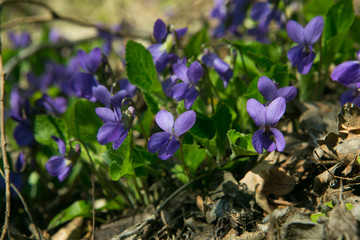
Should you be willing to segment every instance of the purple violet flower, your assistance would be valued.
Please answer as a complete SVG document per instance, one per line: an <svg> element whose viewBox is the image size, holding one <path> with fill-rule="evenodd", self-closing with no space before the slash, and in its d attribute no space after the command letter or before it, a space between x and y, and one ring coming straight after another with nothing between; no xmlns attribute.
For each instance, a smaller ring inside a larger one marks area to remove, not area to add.
<svg viewBox="0 0 360 240"><path fill-rule="evenodd" d="M191 64L189 68L183 63L177 63L173 65L173 69L175 74L183 83L178 83L172 87L172 91L171 94L173 98L177 101L185 100L184 103L186 109L190 109L195 101L199 94L196 88L198 81L202 78L203 72L203 68L199 62L196 61Z"/></svg>
<svg viewBox="0 0 360 240"><path fill-rule="evenodd" d="M97 47L92 50L91 50L89 54L86 54L86 52L82 50L78 50L77 55L81 66L86 72L90 73L95 74L95 73L100 65L102 60L102 56L101 49Z"/></svg>
<svg viewBox="0 0 360 240"><path fill-rule="evenodd" d="M345 86L347 86L355 84L360 82L360 51L358 51L356 55L357 55L357 60L349 61L342 63L335 67L335 68L331 74L331 78L333 81L337 81L341 84Z"/></svg>
<svg viewBox="0 0 360 240"><path fill-rule="evenodd" d="M100 84L94 87L93 88L93 94L98 100L99 101L105 105L105 107L110 108L110 106L114 106L121 107L122 99L124 99L126 97L131 97L130 93L129 93L125 90L121 90L116 93L117 94L111 95L111 94L109 90L104 86Z"/></svg>
<svg viewBox="0 0 360 240"><path fill-rule="evenodd" d="M31 38L28 32L27 31L21 32L23 33L16 34L15 32L11 31L8 32L8 37L11 43L15 49L25 48L31 44Z"/></svg>
<svg viewBox="0 0 360 240"><path fill-rule="evenodd" d="M215 70L219 75L223 82L225 88L226 88L230 80L233 76L233 72L228 64L226 63L221 59L214 53L206 53L202 58L202 62L208 67L214 67Z"/></svg>
<svg viewBox="0 0 360 240"><path fill-rule="evenodd" d="M130 127L131 129L132 122L135 116L135 110L131 105L126 112L122 114L119 107L113 106L114 110L112 110L109 108L99 107L95 109L95 112L104 123L104 124L99 130L97 134L97 139L100 144L104 145L110 142L113 142L113 149L115 150L119 148L125 139L128 134Z"/></svg>
<svg viewBox="0 0 360 240"><path fill-rule="evenodd" d="M162 72L165 68L168 63L177 61L177 56L174 54L170 54L171 49L175 41L185 35L187 31L187 28L177 29L175 30L177 39L175 37L173 33L171 36L167 30L166 24L160 19L156 19L158 20L154 23L153 35L157 43L147 47L153 58L154 63L158 72Z"/></svg>
<svg viewBox="0 0 360 240"><path fill-rule="evenodd" d="M108 32L103 31L99 28L98 31L98 36L104 40L104 42L102 48L103 51L106 55L110 54L112 47L112 43L114 38L116 38L116 36ZM119 32L121 30L121 26L117 24L112 26L111 25L111 29L115 32ZM102 24L98 24L99 27L102 27L105 26Z"/></svg>
<svg viewBox="0 0 360 240"><path fill-rule="evenodd" d="M294 42L298 43L298 45L290 49L287 54L288 58L292 63L293 66L297 66L298 72L302 74L307 74L310 70L316 55L313 49L313 45L320 37L322 33L324 25L324 21L321 16L317 16L312 19L304 28L296 22L292 20L288 21L286 26L287 32L289 36Z"/></svg>
<svg viewBox="0 0 360 240"><path fill-rule="evenodd" d="M256 125L261 128L255 132L252 138L252 143L255 149L258 153L262 153L264 148L267 151L271 152L276 149L280 152L284 150L285 146L285 139L282 133L278 129L274 128L277 123L285 112L286 106L286 100L282 97L278 97L266 106L254 99L249 99L247 103L247 110L249 114L254 121Z"/></svg>
<svg viewBox="0 0 360 240"><path fill-rule="evenodd" d="M76 96L88 99L91 101L96 101L96 97L93 94L93 87L97 87L98 83L93 74L81 72L79 72L72 75L70 82L71 80L71 85L73 90L74 90Z"/></svg>
<svg viewBox="0 0 360 240"><path fill-rule="evenodd" d="M60 154L62 155L58 156L52 156L45 165L45 167L49 174L52 176L58 177L59 181L62 182L69 174L73 166L72 162L66 158L65 153L66 155L66 147L64 142L62 139L55 136L52 136L53 140L55 140L58 146Z"/></svg>
<svg viewBox="0 0 360 240"><path fill-rule="evenodd" d="M43 108L47 111L46 112L56 116L61 114L65 112L67 109L67 99L63 97L60 97L52 98L46 94L44 94L41 98L36 101L35 106L42 108Z"/></svg>
<svg viewBox="0 0 360 240"><path fill-rule="evenodd" d="M217 38L222 37L228 32L232 33L236 35L239 35L238 29L237 31L238 26L242 24L245 18L246 14L246 10L249 4L249 0L228 0L230 1L222 0L214 0L214 7L211 13L211 17L219 19L219 23L213 32L213 36Z"/></svg>
<svg viewBox="0 0 360 240"><path fill-rule="evenodd" d="M297 91L296 87L292 86L285 87L278 89L277 85L267 77L263 76L259 78L258 83L258 88L260 92L268 102L270 102L279 97L283 97L284 98L286 102L288 102L292 100L296 97L297 93Z"/></svg>
<svg viewBox="0 0 360 240"><path fill-rule="evenodd" d="M158 125L165 132L159 132L152 135L149 140L148 145L148 149L150 153L158 152L159 159L165 160L169 158L177 151L180 146L180 136L192 128L196 120L196 114L193 110L187 111L183 113L174 121L173 115L169 112L165 110L161 110L156 114L155 120Z"/></svg>
<svg viewBox="0 0 360 240"><path fill-rule="evenodd" d="M280 26L284 25L283 24L282 17L282 12L275 8L271 9L271 4L267 2L259 2L255 4L251 10L251 14L250 15L253 20L258 21L258 25L254 28L248 30L248 34L255 36L257 41L264 43L268 43L269 42L268 37L269 29L269 25L272 20L276 20L274 21Z"/></svg>

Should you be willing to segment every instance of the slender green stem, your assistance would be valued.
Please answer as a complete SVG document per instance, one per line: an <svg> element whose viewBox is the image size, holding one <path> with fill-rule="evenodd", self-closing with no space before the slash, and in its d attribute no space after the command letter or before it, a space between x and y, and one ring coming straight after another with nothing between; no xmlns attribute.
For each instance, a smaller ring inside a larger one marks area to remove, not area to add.
<svg viewBox="0 0 360 240"><path fill-rule="evenodd" d="M145 201L144 203L143 195L142 195L136 179L135 174L133 174L132 177L133 182L135 187L135 189L139 197L140 201L143 206L145 206ZM133 152L133 136L131 133L130 140L130 162L132 162Z"/></svg>
<svg viewBox="0 0 360 240"><path fill-rule="evenodd" d="M183 144L181 140L180 144L181 160L185 171L189 178L192 178L192 176L184 160L183 148Z"/></svg>
<svg viewBox="0 0 360 240"><path fill-rule="evenodd" d="M69 143L71 148L74 141L78 142L82 145L85 150L87 155L90 162L90 165L93 172L97 177L100 183L107 194L116 201L117 201L112 190L111 185L112 184L107 184L105 179L102 174L101 174L97 171L94 163L87 147L81 140L72 138ZM127 188L121 185L120 185L125 193L124 196L130 206L135 207L134 202L129 199L129 197L124 189L126 189ZM121 204L120 202L117 203Z"/></svg>
<svg viewBox="0 0 360 240"><path fill-rule="evenodd" d="M323 60L322 42L322 34L319 41L320 49L320 56L318 70L318 79L319 83L317 84L316 85L315 91L314 98L321 99L321 98L323 94L323 90L326 80L326 75L328 74L323 74L322 70Z"/></svg>
<svg viewBox="0 0 360 240"><path fill-rule="evenodd" d="M237 48L239 49L240 56L242 63L246 78L246 84L248 85L250 81L250 76L247 69L245 61L242 50L241 51L241 47Z"/></svg>

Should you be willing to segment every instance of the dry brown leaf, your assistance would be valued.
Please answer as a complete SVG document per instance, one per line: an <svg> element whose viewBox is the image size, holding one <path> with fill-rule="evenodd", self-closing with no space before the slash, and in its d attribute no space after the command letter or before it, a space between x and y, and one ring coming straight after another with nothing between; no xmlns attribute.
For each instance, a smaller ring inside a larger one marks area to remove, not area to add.
<svg viewBox="0 0 360 240"><path fill-rule="evenodd" d="M343 201L338 205L331 211L329 220L328 225L328 234L327 239L333 240L342 239L355 240L360 238L360 232L356 218L352 214L346 207L344 202Z"/></svg>
<svg viewBox="0 0 360 240"><path fill-rule="evenodd" d="M325 136L324 140L318 140L318 143L323 151L336 158L340 161L352 161L356 156L360 154L360 110L355 104L348 103L343 106L341 111L338 115L338 128L339 134L331 132Z"/></svg>
<svg viewBox="0 0 360 240"><path fill-rule="evenodd" d="M292 191L295 185L295 182L292 176L290 176L280 167L275 165L274 156L275 158L275 153L271 153L268 157L259 163L240 180L240 184L243 184L247 186L248 191L255 193L255 199L257 204L267 212L270 213L274 207L270 205L267 199L268 195L272 194L276 197L284 196Z"/></svg>

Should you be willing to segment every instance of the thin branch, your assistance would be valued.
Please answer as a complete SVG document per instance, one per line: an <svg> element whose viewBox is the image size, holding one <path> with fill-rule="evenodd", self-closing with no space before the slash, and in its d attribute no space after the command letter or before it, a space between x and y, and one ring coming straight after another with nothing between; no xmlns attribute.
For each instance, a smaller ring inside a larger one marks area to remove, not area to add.
<svg viewBox="0 0 360 240"><path fill-rule="evenodd" d="M4 29L8 29L14 27L18 25L25 24L37 23L41 23L53 21L53 17L49 15L45 16L35 16L19 18L9 21L1 25L1 28Z"/></svg>
<svg viewBox="0 0 360 240"><path fill-rule="evenodd" d="M2 233L0 239L3 240L7 231L8 235L9 237L10 235L9 223L10 211L10 167L8 162L6 150L5 127L4 119L5 109L4 99L5 77L5 73L3 68L2 57L1 44L2 46L1 38L0 41L0 123L1 145L3 164L4 169L5 173L5 181L6 189L5 193L6 197L6 202L5 221L2 229ZM2 11L2 7L0 4L0 14ZM0 28L0 33L1 31L1 26Z"/></svg>
<svg viewBox="0 0 360 240"><path fill-rule="evenodd" d="M127 31L123 29L119 31L113 29L105 26L81 20L71 17L60 14L44 2L31 0L3 0L0 4L4 5L5 4L16 4L23 3L36 5L44 8L50 12L51 16L34 16L23 18L12 20L3 24L1 27L5 29L16 26L16 25L24 23L37 23L53 21L58 20L67 22L75 24L84 27L88 27L97 29L99 31L106 32L119 37L124 37L139 38L144 39L149 38L150 34L148 33L140 33L137 31Z"/></svg>
<svg viewBox="0 0 360 240"><path fill-rule="evenodd" d="M75 45L83 42L90 41L96 39L96 37L90 37L92 38L87 38L76 41L65 41L58 43L47 43L39 45L33 45L19 51L17 55L8 60L4 67L4 71L7 73L11 73L14 68L21 62L27 59L33 55L43 50L50 49L55 49L74 46Z"/></svg>
<svg viewBox="0 0 360 240"><path fill-rule="evenodd" d="M24 209L28 216L30 220L34 225L38 235L38 238L41 240L42 238L42 236L39 229L35 223L33 219L29 209L25 201L25 200L20 192L17 188L13 183L10 183L10 186L15 192L20 199L24 207ZM3 178L4 177L4 173L1 168L0 170L0 174Z"/></svg>
<svg viewBox="0 0 360 240"><path fill-rule="evenodd" d="M92 231L91 240L94 240L95 238L95 191L94 176L95 175L91 174L91 178L92 192Z"/></svg>

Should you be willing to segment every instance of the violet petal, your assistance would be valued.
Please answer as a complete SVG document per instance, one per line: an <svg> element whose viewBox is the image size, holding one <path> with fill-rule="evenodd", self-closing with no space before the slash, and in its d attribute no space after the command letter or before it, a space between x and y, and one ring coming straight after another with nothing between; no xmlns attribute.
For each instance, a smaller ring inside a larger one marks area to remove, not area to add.
<svg viewBox="0 0 360 240"><path fill-rule="evenodd" d="M173 115L169 112L165 110L162 110L158 112L155 118L155 120L159 127L165 131L171 134L173 132L174 120Z"/></svg>

